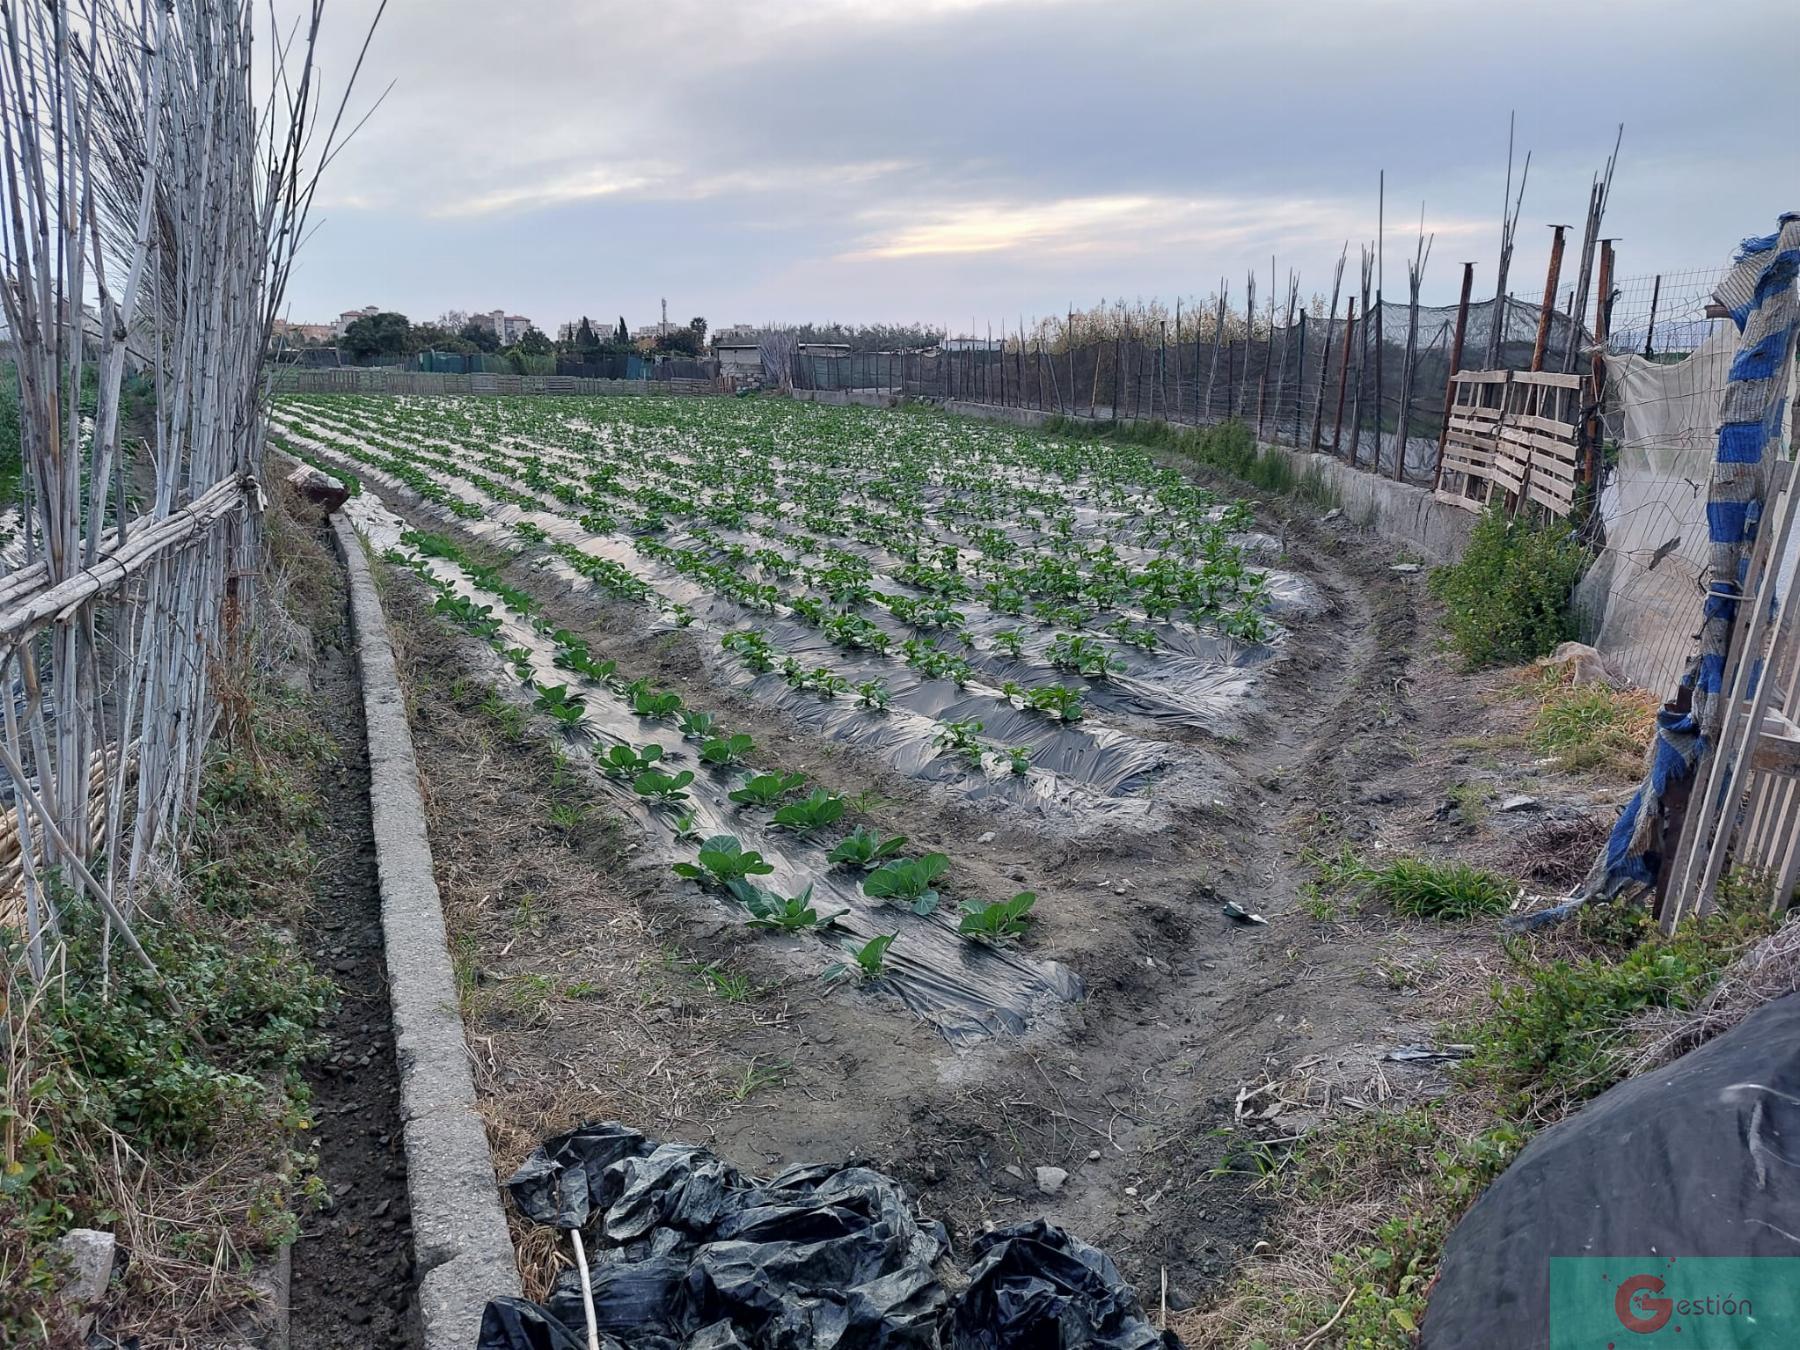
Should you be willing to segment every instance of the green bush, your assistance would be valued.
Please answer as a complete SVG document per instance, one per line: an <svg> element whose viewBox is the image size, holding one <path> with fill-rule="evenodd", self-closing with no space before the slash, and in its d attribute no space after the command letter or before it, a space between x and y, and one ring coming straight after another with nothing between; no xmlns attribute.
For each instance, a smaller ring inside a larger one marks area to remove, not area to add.
<svg viewBox="0 0 1800 1350"><path fill-rule="evenodd" d="M1549 654L1558 644L1575 636L1570 595L1589 558L1565 521L1540 524L1506 516L1498 501L1478 521L1461 562L1436 569L1431 575L1431 590L1449 608L1446 619L1452 645L1470 667L1521 663Z"/></svg>
<svg viewBox="0 0 1800 1350"><path fill-rule="evenodd" d="M1398 914L1410 917L1458 920L1508 911L1518 893L1517 885L1503 876L1459 862L1407 857L1393 860L1380 867L1366 869L1358 879L1369 887L1370 893L1388 902Z"/></svg>

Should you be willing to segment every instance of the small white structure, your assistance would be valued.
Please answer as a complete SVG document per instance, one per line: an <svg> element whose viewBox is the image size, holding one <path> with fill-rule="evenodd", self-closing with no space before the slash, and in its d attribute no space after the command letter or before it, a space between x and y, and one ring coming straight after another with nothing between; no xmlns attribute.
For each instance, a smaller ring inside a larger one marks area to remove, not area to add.
<svg viewBox="0 0 1800 1350"><path fill-rule="evenodd" d="M763 361L760 345L755 342L732 341L715 344L713 350L718 361L720 375L756 378L763 374Z"/></svg>

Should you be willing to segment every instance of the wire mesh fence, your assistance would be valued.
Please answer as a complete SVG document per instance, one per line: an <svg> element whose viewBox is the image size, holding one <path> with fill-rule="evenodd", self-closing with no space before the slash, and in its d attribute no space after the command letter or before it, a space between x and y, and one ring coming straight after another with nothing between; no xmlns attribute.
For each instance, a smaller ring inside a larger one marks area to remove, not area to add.
<svg viewBox="0 0 1800 1350"><path fill-rule="evenodd" d="M1556 305L1522 294L1468 305L1459 362L1456 357L1457 307L1374 303L1372 310L1316 303L1289 323L1271 323L1269 314L1204 313L1199 322L1070 343L1061 325L951 350L830 354L787 352L792 382L800 389L873 391L954 402L993 404L1097 421L1158 421L1197 427L1240 419L1264 442L1332 454L1354 467L1420 485L1434 484L1452 370L1548 371L1590 377L1597 355L1604 370L1598 406L1591 382L1583 383L1574 438L1595 510L1584 512L1583 529L1597 557L1575 594L1576 623L1624 677L1653 690L1672 690L1691 656L1708 578L1707 494L1723 394L1737 339L1732 323L1707 311L1725 269L1717 267L1610 280L1587 325L1571 318L1577 290L1560 287Z"/></svg>
<svg viewBox="0 0 1800 1350"><path fill-rule="evenodd" d="M1605 396L1601 411L1604 470L1599 500L1596 561L1576 591L1576 609L1583 631L1620 674L1653 691L1672 692L1695 648L1712 560L1706 512L1723 397L1737 345L1737 331L1728 319L1708 317L1707 309L1725 270L1716 268L1620 280L1616 287L1605 357Z"/></svg>
<svg viewBox="0 0 1800 1350"><path fill-rule="evenodd" d="M802 390L883 392L921 398L1001 405L1101 421L1156 421L1205 427L1235 418L1252 427L1261 441L1333 453L1355 466L1416 483L1429 483L1434 475L1459 306L1419 306L1410 364L1407 337L1415 316L1409 306L1386 300L1350 317L1345 306L1333 314L1321 303L1296 313L1292 324L1262 315L1202 315L1199 333L1160 323L1157 330L1071 343L1058 333L1006 337L962 349L828 354L795 351L789 359L792 384ZM1518 296L1468 306L1462 366L1482 363L1491 348L1502 368L1529 366L1544 317L1539 299ZM1547 318L1546 369L1567 369L1589 339L1565 312L1554 309Z"/></svg>

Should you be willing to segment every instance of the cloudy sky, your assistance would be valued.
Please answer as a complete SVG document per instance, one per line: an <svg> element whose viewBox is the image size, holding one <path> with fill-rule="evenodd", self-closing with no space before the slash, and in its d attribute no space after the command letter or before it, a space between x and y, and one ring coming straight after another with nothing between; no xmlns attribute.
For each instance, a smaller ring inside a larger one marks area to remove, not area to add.
<svg viewBox="0 0 1800 1350"><path fill-rule="evenodd" d="M1540 290L1551 222L1580 223L1590 179L1626 125L1608 224L1625 276L1713 265L1800 200L1793 71L1800 7L1794 0L1741 0L1725 8L1682 0L1235 0L446 0L393 0L371 47L358 103L394 87L326 177L318 220L290 290L290 317L317 321L366 303L429 318L450 307L525 313L547 330L582 313L648 323L666 296L672 319L926 321L961 330L1116 297L1206 295L1225 274L1240 293L1246 268L1299 268L1304 289L1325 291L1341 245L1375 236L1377 171L1387 170L1387 289L1401 292L1421 205L1435 238L1424 297L1453 301L1463 259L1477 261L1477 294L1493 282L1509 110L1533 158L1513 275L1516 291ZM327 81L345 78L373 0L332 0L324 56Z"/></svg>

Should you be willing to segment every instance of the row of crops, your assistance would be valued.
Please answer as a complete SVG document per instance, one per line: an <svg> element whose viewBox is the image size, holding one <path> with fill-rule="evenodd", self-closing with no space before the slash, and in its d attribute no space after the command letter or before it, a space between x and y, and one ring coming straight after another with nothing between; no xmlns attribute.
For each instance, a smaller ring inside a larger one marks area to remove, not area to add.
<svg viewBox="0 0 1800 1350"><path fill-rule="evenodd" d="M644 631L689 630L708 653L718 680L779 707L801 725L877 753L898 769L999 807L1086 819L1143 818L1171 780L1170 748L1153 733L1172 720L1207 726L1231 716L1281 639L1271 612L1305 605L1305 584L1249 564L1248 514L1137 455L941 419L762 401L391 400L324 397L287 400L277 411L276 444L410 494L426 514L486 542L532 557L547 576L606 597ZM863 825L842 829L855 797L756 762L755 739L644 677L625 680L612 659L545 615L537 599L472 561L448 531L411 530L366 493L352 507L364 533L438 589L437 608L492 644L546 715L586 742L622 797L662 826L675 871L734 904L753 929L826 938L833 978L877 979L953 1036L1022 1028L1038 1005L1079 993L1069 972L1011 949L1025 934L1035 896L955 896L953 860Z"/></svg>

